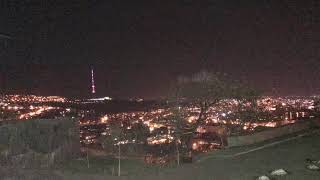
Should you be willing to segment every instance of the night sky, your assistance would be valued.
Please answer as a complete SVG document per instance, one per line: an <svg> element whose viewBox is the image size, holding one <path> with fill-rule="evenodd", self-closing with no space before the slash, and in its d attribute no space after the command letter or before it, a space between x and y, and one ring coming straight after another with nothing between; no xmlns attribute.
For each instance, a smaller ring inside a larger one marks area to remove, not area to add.
<svg viewBox="0 0 320 180"><path fill-rule="evenodd" d="M1 91L8 93L30 93L42 95L87 96L90 92L90 66L95 67L97 92L99 96L156 98L166 95L169 87L178 75L189 75L202 69L229 74L231 78L247 81L253 86L267 94L274 95L303 95L320 94L320 4L318 0L216 0L144 1L94 0L0 0L0 55Z"/></svg>

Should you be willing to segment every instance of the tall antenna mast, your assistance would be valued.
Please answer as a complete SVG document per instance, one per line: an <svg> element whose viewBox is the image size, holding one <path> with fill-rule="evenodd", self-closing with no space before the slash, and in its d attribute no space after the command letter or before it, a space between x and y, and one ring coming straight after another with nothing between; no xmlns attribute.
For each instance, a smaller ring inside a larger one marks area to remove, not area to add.
<svg viewBox="0 0 320 180"><path fill-rule="evenodd" d="M94 70L92 66L91 68L91 93L94 94L96 93L95 85L94 76Z"/></svg>

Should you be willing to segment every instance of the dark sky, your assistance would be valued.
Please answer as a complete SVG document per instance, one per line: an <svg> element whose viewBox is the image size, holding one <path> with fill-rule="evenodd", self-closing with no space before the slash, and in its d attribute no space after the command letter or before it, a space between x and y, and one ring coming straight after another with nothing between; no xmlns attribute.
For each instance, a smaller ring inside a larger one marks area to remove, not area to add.
<svg viewBox="0 0 320 180"><path fill-rule="evenodd" d="M96 73L97 91L99 95L121 97L138 97L154 98L165 95L169 86L178 75L194 73L202 69L227 73L233 78L246 80L255 87L268 94L289 95L320 94L320 30L319 21L320 3L316 0L215 0L143 1L95 0L0 0L0 57L1 89L9 93L31 93L43 95L85 96L89 94L90 66L94 66Z"/></svg>

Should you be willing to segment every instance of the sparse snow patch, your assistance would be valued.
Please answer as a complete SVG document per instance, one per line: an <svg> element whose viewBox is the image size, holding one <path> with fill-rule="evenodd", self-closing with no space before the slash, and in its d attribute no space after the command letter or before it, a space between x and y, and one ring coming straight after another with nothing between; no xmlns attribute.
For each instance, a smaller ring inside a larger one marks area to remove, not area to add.
<svg viewBox="0 0 320 180"><path fill-rule="evenodd" d="M320 168L319 166L312 164L310 165L309 166L308 164L307 169L312 170L319 170Z"/></svg>
<svg viewBox="0 0 320 180"><path fill-rule="evenodd" d="M267 176L264 175L257 178L259 179L256 180L269 180L271 179Z"/></svg>
<svg viewBox="0 0 320 180"><path fill-rule="evenodd" d="M283 169L277 169L279 170L275 170L271 172L271 175L274 176L283 176L289 174Z"/></svg>

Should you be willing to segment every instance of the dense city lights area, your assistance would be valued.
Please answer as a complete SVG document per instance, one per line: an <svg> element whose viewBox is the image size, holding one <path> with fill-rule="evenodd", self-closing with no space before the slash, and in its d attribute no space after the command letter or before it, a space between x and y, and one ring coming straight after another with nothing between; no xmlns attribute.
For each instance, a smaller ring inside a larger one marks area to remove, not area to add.
<svg viewBox="0 0 320 180"><path fill-rule="evenodd" d="M277 106L282 106L287 108L300 109L310 109L310 110L314 109L314 100L318 98L319 97L314 96L312 97L277 97L279 98L266 97L259 100L258 101L258 105L265 108L266 110L275 111Z"/></svg>
<svg viewBox="0 0 320 180"><path fill-rule="evenodd" d="M0 96L0 102L20 103L36 103L53 102L66 102L66 98L58 96L45 96L27 95L6 95L4 96Z"/></svg>
<svg viewBox="0 0 320 180"><path fill-rule="evenodd" d="M4 103L5 104L0 104L1 112L0 116L1 116L0 122L2 120L17 120L15 119L21 120L25 120L35 118L51 118L64 116L71 110L68 108L64 109L60 107L55 107L42 105L38 106L33 105L27 106L12 105Z"/></svg>
<svg viewBox="0 0 320 180"><path fill-rule="evenodd" d="M220 125L225 125L230 129L231 133L249 133L260 127L271 128L294 123L299 120L309 118L313 116L314 104L314 99L305 97L301 98L279 98L265 97L257 100L257 108L261 111L257 119L247 119L246 122L241 121L238 115L239 109L242 110L239 105L239 102L235 100L225 100L210 108L207 113L205 122L197 128L195 133L203 134L210 133L217 133L218 129L210 128L211 127L217 127ZM86 133L84 133L89 135L83 138L85 144L92 144L96 143L99 136L108 135L108 124L114 122L121 121L123 129L130 130L134 124L142 123L149 129L149 135L147 139L147 144L151 145L168 144L174 142L174 137L175 131L173 115L174 108L159 108L154 110L117 113L107 113L98 119L82 119L81 125L87 127ZM200 112L200 108L193 104L179 107L180 112L182 112L183 118L186 124L195 124ZM203 149L203 146L210 148L218 147L219 141L211 137L203 137L199 136L196 138L200 142L194 142L193 147L199 147L199 149L193 149L196 150ZM105 124L107 129L103 130L92 129L88 132L89 126L93 127L94 124ZM92 136L92 132L99 132Z"/></svg>
<svg viewBox="0 0 320 180"><path fill-rule="evenodd" d="M25 113L20 115L19 118L20 119L28 119L39 116L40 115L46 113L44 112L49 112L51 110L58 109L60 108L57 108L46 106L35 107L31 106L30 108L31 112Z"/></svg>
<svg viewBox="0 0 320 180"><path fill-rule="evenodd" d="M51 104L60 103L62 104L67 102L67 98L56 96L46 96L24 95L6 95L0 97L0 111L1 109L0 117L0 121L17 120L25 120L35 118L52 118L65 116L71 112L71 108L62 107L50 105Z"/></svg>
<svg viewBox="0 0 320 180"><path fill-rule="evenodd" d="M278 124L272 121L281 121L291 123L293 119L300 118L310 117L310 113L314 108L314 101L311 99L298 99L294 100L282 98L273 99L271 98L264 98L257 101L258 107L264 114L265 116L256 117L259 119L252 120L251 124L253 127L262 126L270 127L274 127ZM158 128L165 127L171 128L171 119L167 117L173 116L172 112L173 112L172 108L168 108L166 109L157 109L146 112L146 111L131 112L125 113L111 114L107 114L101 117L99 123L106 123L110 121L120 120L133 123L138 123L141 121L148 126L151 132ZM237 125L241 124L240 119L236 118L237 111L239 111L239 106L237 101L233 100L225 100L210 108L207 113L206 124L226 124ZM179 107L183 115L185 120L189 123L194 123L197 119L201 109L193 105L189 105L191 106ZM245 123L244 125L249 125L249 123ZM281 113L277 112L281 110Z"/></svg>
<svg viewBox="0 0 320 180"><path fill-rule="evenodd" d="M36 118L57 118L62 117L79 118L80 122L80 139L83 146L94 147L102 147L101 138L111 136L112 125L120 122L124 138L117 142L122 145L131 144L145 144L149 146L157 148L166 145L170 146L180 141L176 138L175 113L179 112L181 118L184 123L191 126L197 123L201 109L195 104L185 104L178 107L174 107L169 105L156 107L149 107L139 110L115 113L108 110L103 110L104 106L97 106L95 105L111 104L112 98L97 98L85 100L69 100L63 97L51 96L46 97L42 96L26 95L9 95L0 97L0 121L7 120L26 120ZM252 107L250 103L245 103L232 99L223 100L208 109L204 121L198 125L194 132L188 132L194 134L191 143L192 150L196 152L206 152L220 147L223 143L221 137L227 134L231 135L252 133L261 128L272 128L289 124L305 119L309 119L313 117L316 108L315 103L316 97L262 97L256 101L256 105L254 111L254 116L250 115L248 119L242 112L252 113L248 107ZM145 140L137 138L137 131L144 131Z"/></svg>

